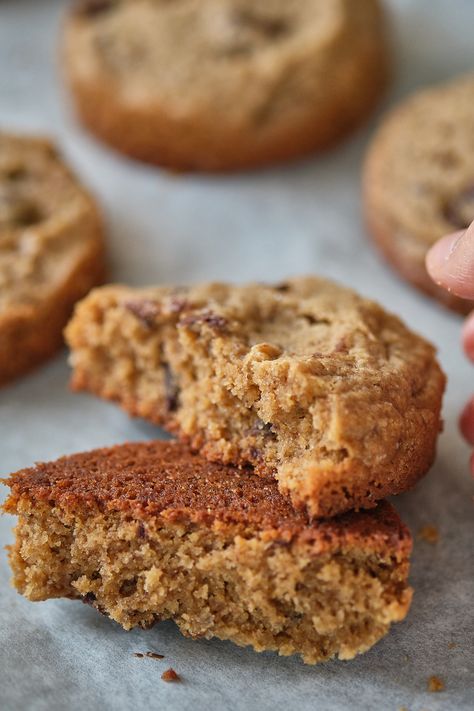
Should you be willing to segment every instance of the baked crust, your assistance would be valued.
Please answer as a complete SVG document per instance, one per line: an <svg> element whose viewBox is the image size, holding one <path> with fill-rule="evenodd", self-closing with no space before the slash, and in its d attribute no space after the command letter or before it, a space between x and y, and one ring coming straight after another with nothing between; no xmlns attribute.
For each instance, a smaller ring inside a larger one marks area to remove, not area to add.
<svg viewBox="0 0 474 711"><path fill-rule="evenodd" d="M105 275L103 232L100 217L94 201L80 185L59 157L53 145L48 140L0 133L0 385L30 370L54 354L63 344L62 332L76 301L86 295L90 289L103 281Z"/></svg>
<svg viewBox="0 0 474 711"><path fill-rule="evenodd" d="M175 5L144 1L109 3L100 10L86 11L92 3L80 3L67 17L63 46L65 73L80 120L97 136L120 151L135 158L174 169L220 171L251 168L288 160L334 145L370 113L386 85L389 72L387 41L379 0L341 0L275 1L257 4L249 1L219 3L188 0Z"/></svg>
<svg viewBox="0 0 474 711"><path fill-rule="evenodd" d="M418 92L393 110L383 122L369 149L364 170L363 184L366 220L371 235L384 256L401 276L423 292L455 311L465 315L473 309L474 302L459 298L441 288L430 279L425 266L426 253L433 244L444 235L467 227L474 218L474 147L472 140L474 129L474 74Z"/></svg>
<svg viewBox="0 0 474 711"><path fill-rule="evenodd" d="M17 590L32 600L62 597L81 598L128 628L138 625L147 627L160 619L174 619L185 634L195 637L218 637L261 650L273 649L282 654L300 653L309 664L336 656L349 659L373 645L388 629L391 623L404 618L412 597L407 581L411 536L390 505L384 502L371 512L351 513L337 519L310 522L281 495L272 476L257 481L252 471L210 462L176 442L150 442L114 447L68 457L16 473L6 482L12 490L3 510L19 516L15 545L9 551Z"/></svg>
<svg viewBox="0 0 474 711"><path fill-rule="evenodd" d="M290 494L294 506L307 508L312 516L330 516L355 508L370 508L382 497L409 489L430 468L440 427L440 408L445 379L435 359L434 349L379 306L325 280L308 278L291 280L274 286L209 284L182 289L167 287L136 290L116 285L97 290L78 306L65 335L72 351L73 387L119 402L125 410L163 426L211 460L254 466L259 473L275 474L282 492Z"/></svg>

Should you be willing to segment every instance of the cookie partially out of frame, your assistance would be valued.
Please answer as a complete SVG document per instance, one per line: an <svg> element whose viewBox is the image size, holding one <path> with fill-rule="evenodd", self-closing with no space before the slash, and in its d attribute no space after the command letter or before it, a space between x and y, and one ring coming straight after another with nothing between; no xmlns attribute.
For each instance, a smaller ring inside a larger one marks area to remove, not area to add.
<svg viewBox="0 0 474 711"><path fill-rule="evenodd" d="M281 491L289 493L295 506L306 508L314 516L331 516L350 509L372 507L380 498L409 489L431 466L440 425L440 411L444 380L433 347L376 304L324 279L300 278L273 286L258 284L245 285L205 284L188 288L159 287L141 290L112 285L95 290L79 304L65 334L72 352L73 386L118 402L129 412L162 425L214 461L256 466L257 472L276 475Z"/></svg>
<svg viewBox="0 0 474 711"><path fill-rule="evenodd" d="M425 267L425 256L430 247L444 235L466 228L474 219L474 73L439 86L420 91L396 108L383 123L371 146L367 159L364 178L365 208L369 228L378 246L400 275L427 294L435 298L456 311L467 314L474 306L474 302L460 299L437 286L429 277Z"/></svg>
<svg viewBox="0 0 474 711"><path fill-rule="evenodd" d="M159 0L83 0L73 5L66 23L64 43L65 72L80 118L91 131L118 150L142 160L176 169L227 170L254 167L294 158L335 143L371 112L386 84L388 72L387 43L379 0L182 0L174 2Z"/></svg>
<svg viewBox="0 0 474 711"><path fill-rule="evenodd" d="M49 140L0 133L0 385L29 370L55 353L63 342L62 331L71 313L74 303L103 280L104 272L104 250L101 223L95 203L70 172Z"/></svg>
<svg viewBox="0 0 474 711"><path fill-rule="evenodd" d="M299 654L310 664L337 656L346 660L370 648L397 621L405 617L412 595L407 580L412 537L390 505L382 501L374 511L349 514L329 521L310 523L281 496L272 477L256 479L252 471L210 463L178 443L153 442L121 446L68 457L14 474L8 482L12 492L3 510L19 516L15 544L11 547L10 556L16 589L32 601L63 597L81 599L129 629L136 626L148 627L161 620L173 619L184 634L196 638L220 637L242 645L252 645L257 651L274 650L282 655Z"/></svg>

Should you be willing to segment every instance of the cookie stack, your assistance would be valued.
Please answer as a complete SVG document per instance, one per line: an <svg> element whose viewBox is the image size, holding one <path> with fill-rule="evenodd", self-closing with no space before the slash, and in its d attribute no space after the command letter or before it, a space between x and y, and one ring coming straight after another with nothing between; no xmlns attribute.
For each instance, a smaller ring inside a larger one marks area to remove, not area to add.
<svg viewBox="0 0 474 711"><path fill-rule="evenodd" d="M15 546L10 550L16 588L31 600L64 597L83 599L127 628L173 618L186 636L220 638L286 655L298 653L310 664L336 656L346 660L367 649L386 633L391 623L404 618L412 598L407 579L412 538L385 496L407 490L427 471L434 457L444 380L431 346L374 303L322 279L294 279L273 286L210 284L188 288L129 289L117 286L98 288L79 305L67 329L75 389L93 392L171 431L179 441L130 444L68 457L16 473L8 482L12 491L5 510L19 516Z"/></svg>

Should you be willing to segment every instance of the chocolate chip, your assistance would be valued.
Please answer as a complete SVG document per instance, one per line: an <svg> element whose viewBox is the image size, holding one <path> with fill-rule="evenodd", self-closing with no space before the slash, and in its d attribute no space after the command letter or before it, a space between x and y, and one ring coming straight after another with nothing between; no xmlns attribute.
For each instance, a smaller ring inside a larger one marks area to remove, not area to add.
<svg viewBox="0 0 474 711"><path fill-rule="evenodd" d="M8 228L18 228L31 226L37 224L43 220L43 215L38 205L33 201L27 197L23 196L20 190L14 185L9 185L0 190L0 224L4 225Z"/></svg>
<svg viewBox="0 0 474 711"><path fill-rule="evenodd" d="M285 293L289 291L290 289L290 285L285 282L281 282L283 283L278 284L273 287L274 289L275 290L281 293Z"/></svg>
<svg viewBox="0 0 474 711"><path fill-rule="evenodd" d="M170 366L166 363L162 363L162 367L164 372L164 379L166 398L167 412L174 412L178 409L179 403L179 396L180 390Z"/></svg>
<svg viewBox="0 0 474 711"><path fill-rule="evenodd" d="M329 325L330 323L329 319L323 318L318 318L312 315L312 314L305 313L300 316L310 325L321 325L319 324Z"/></svg>
<svg viewBox="0 0 474 711"><path fill-rule="evenodd" d="M272 423L266 423L259 419L254 424L249 431L249 434L255 436L263 436L265 439L274 440L276 439L276 435L272 428Z"/></svg>
<svg viewBox="0 0 474 711"><path fill-rule="evenodd" d="M262 453L258 448L252 447L249 451L249 457L253 463L258 462L260 461L262 457Z"/></svg>
<svg viewBox="0 0 474 711"><path fill-rule="evenodd" d="M82 602L86 604L94 606L93 605L93 604L96 600L96 595L92 592L87 592L82 598Z"/></svg>
<svg viewBox="0 0 474 711"><path fill-rule="evenodd" d="M160 315L161 311L160 304L156 301L148 299L141 299L143 300L124 302L124 307L134 315L146 328L150 329L155 325L157 317Z"/></svg>
<svg viewBox="0 0 474 711"><path fill-rule="evenodd" d="M189 307L189 302L184 298L174 296L176 297L171 297L167 305L168 309L167 310L171 313L180 313Z"/></svg>
<svg viewBox="0 0 474 711"><path fill-rule="evenodd" d="M121 585L119 590L119 594L123 597L128 597L132 595L136 592L137 586L137 582L136 578L132 578L134 579L125 580Z"/></svg>
<svg viewBox="0 0 474 711"><path fill-rule="evenodd" d="M265 16L258 14L251 10L247 10L241 9L234 12L234 20L237 24L252 30L266 39L271 40L279 39L288 33L290 29L288 22L282 18Z"/></svg>
<svg viewBox="0 0 474 711"><path fill-rule="evenodd" d="M457 229L466 229L474 219L474 185L470 185L450 199L443 207L443 215L447 222Z"/></svg>
<svg viewBox="0 0 474 711"><path fill-rule="evenodd" d="M161 621L161 620L160 616L156 615L154 615L151 620L147 622L143 621L140 622L139 625L142 629L146 630L150 629L156 624Z"/></svg>
<svg viewBox="0 0 474 711"><path fill-rule="evenodd" d="M191 327L205 325L216 331L223 331L228 327L228 322L226 318L210 310L205 310L201 311L196 311L188 314L179 320L179 325L187 326Z"/></svg>
<svg viewBox="0 0 474 711"><path fill-rule="evenodd" d="M112 9L117 4L115 0L80 0L76 3L75 12L79 15L92 17L106 12Z"/></svg>
<svg viewBox="0 0 474 711"><path fill-rule="evenodd" d="M16 165L7 170L5 176L9 181L14 182L18 181L26 177L27 172L24 166Z"/></svg>
<svg viewBox="0 0 474 711"><path fill-rule="evenodd" d="M146 539L147 535L145 527L143 523L139 521L137 528L137 537L141 539Z"/></svg>

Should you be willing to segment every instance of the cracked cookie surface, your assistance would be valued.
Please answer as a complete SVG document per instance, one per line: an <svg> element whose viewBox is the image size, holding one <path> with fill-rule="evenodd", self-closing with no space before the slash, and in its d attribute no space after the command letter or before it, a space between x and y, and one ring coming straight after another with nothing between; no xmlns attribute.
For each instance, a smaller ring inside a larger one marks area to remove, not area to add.
<svg viewBox="0 0 474 711"><path fill-rule="evenodd" d="M0 131L0 384L25 372L53 354L62 344L62 331L70 315L74 303L102 280L104 275L103 239L99 216L94 202L72 175L60 158L52 143L47 140L8 134Z"/></svg>
<svg viewBox="0 0 474 711"><path fill-rule="evenodd" d="M432 346L406 328L396 317L351 291L319 278L298 278L274 286L209 284L187 288L162 287L138 290L120 286L109 286L96 290L78 306L66 332L73 369L73 386L119 402L128 412L164 426L212 460L253 465L259 473L276 475L281 491L288 493L297 507L306 507L312 516L330 516L349 509L374 506L380 498L409 489L428 470L435 453L444 380Z"/></svg>
<svg viewBox="0 0 474 711"><path fill-rule="evenodd" d="M374 511L348 514L329 521L309 522L302 513L294 512L288 500L280 495L273 477L263 477L256 487L253 471L211 463L179 443L149 442L125 445L71 456L16 473L8 482L12 492L3 509L19 516L15 543L9 550L16 589L31 601L62 597L80 599L129 629L136 626L147 628L160 620L173 619L185 635L195 638L219 637L243 645L252 645L256 651L275 650L281 655L300 654L308 664L335 657L349 659L373 646L388 630L391 624L404 618L410 605L411 591L407 580L412 537L388 502L381 502Z"/></svg>
<svg viewBox="0 0 474 711"><path fill-rule="evenodd" d="M64 47L66 74L80 118L98 136L121 151L139 159L178 169L227 170L252 167L293 158L333 144L360 122L370 112L385 87L388 73L388 53L383 18L378 0L214 0L180 0L176 3L162 0L85 0L72 7L65 30Z"/></svg>
<svg viewBox="0 0 474 711"><path fill-rule="evenodd" d="M387 259L403 277L429 295L461 313L467 313L474 307L474 303L454 296L434 284L426 272L425 257L428 250L437 240L449 233L467 228L474 219L474 73L442 85L420 91L396 108L383 123L370 148L366 163L364 179L365 206L368 225L373 237Z"/></svg>

